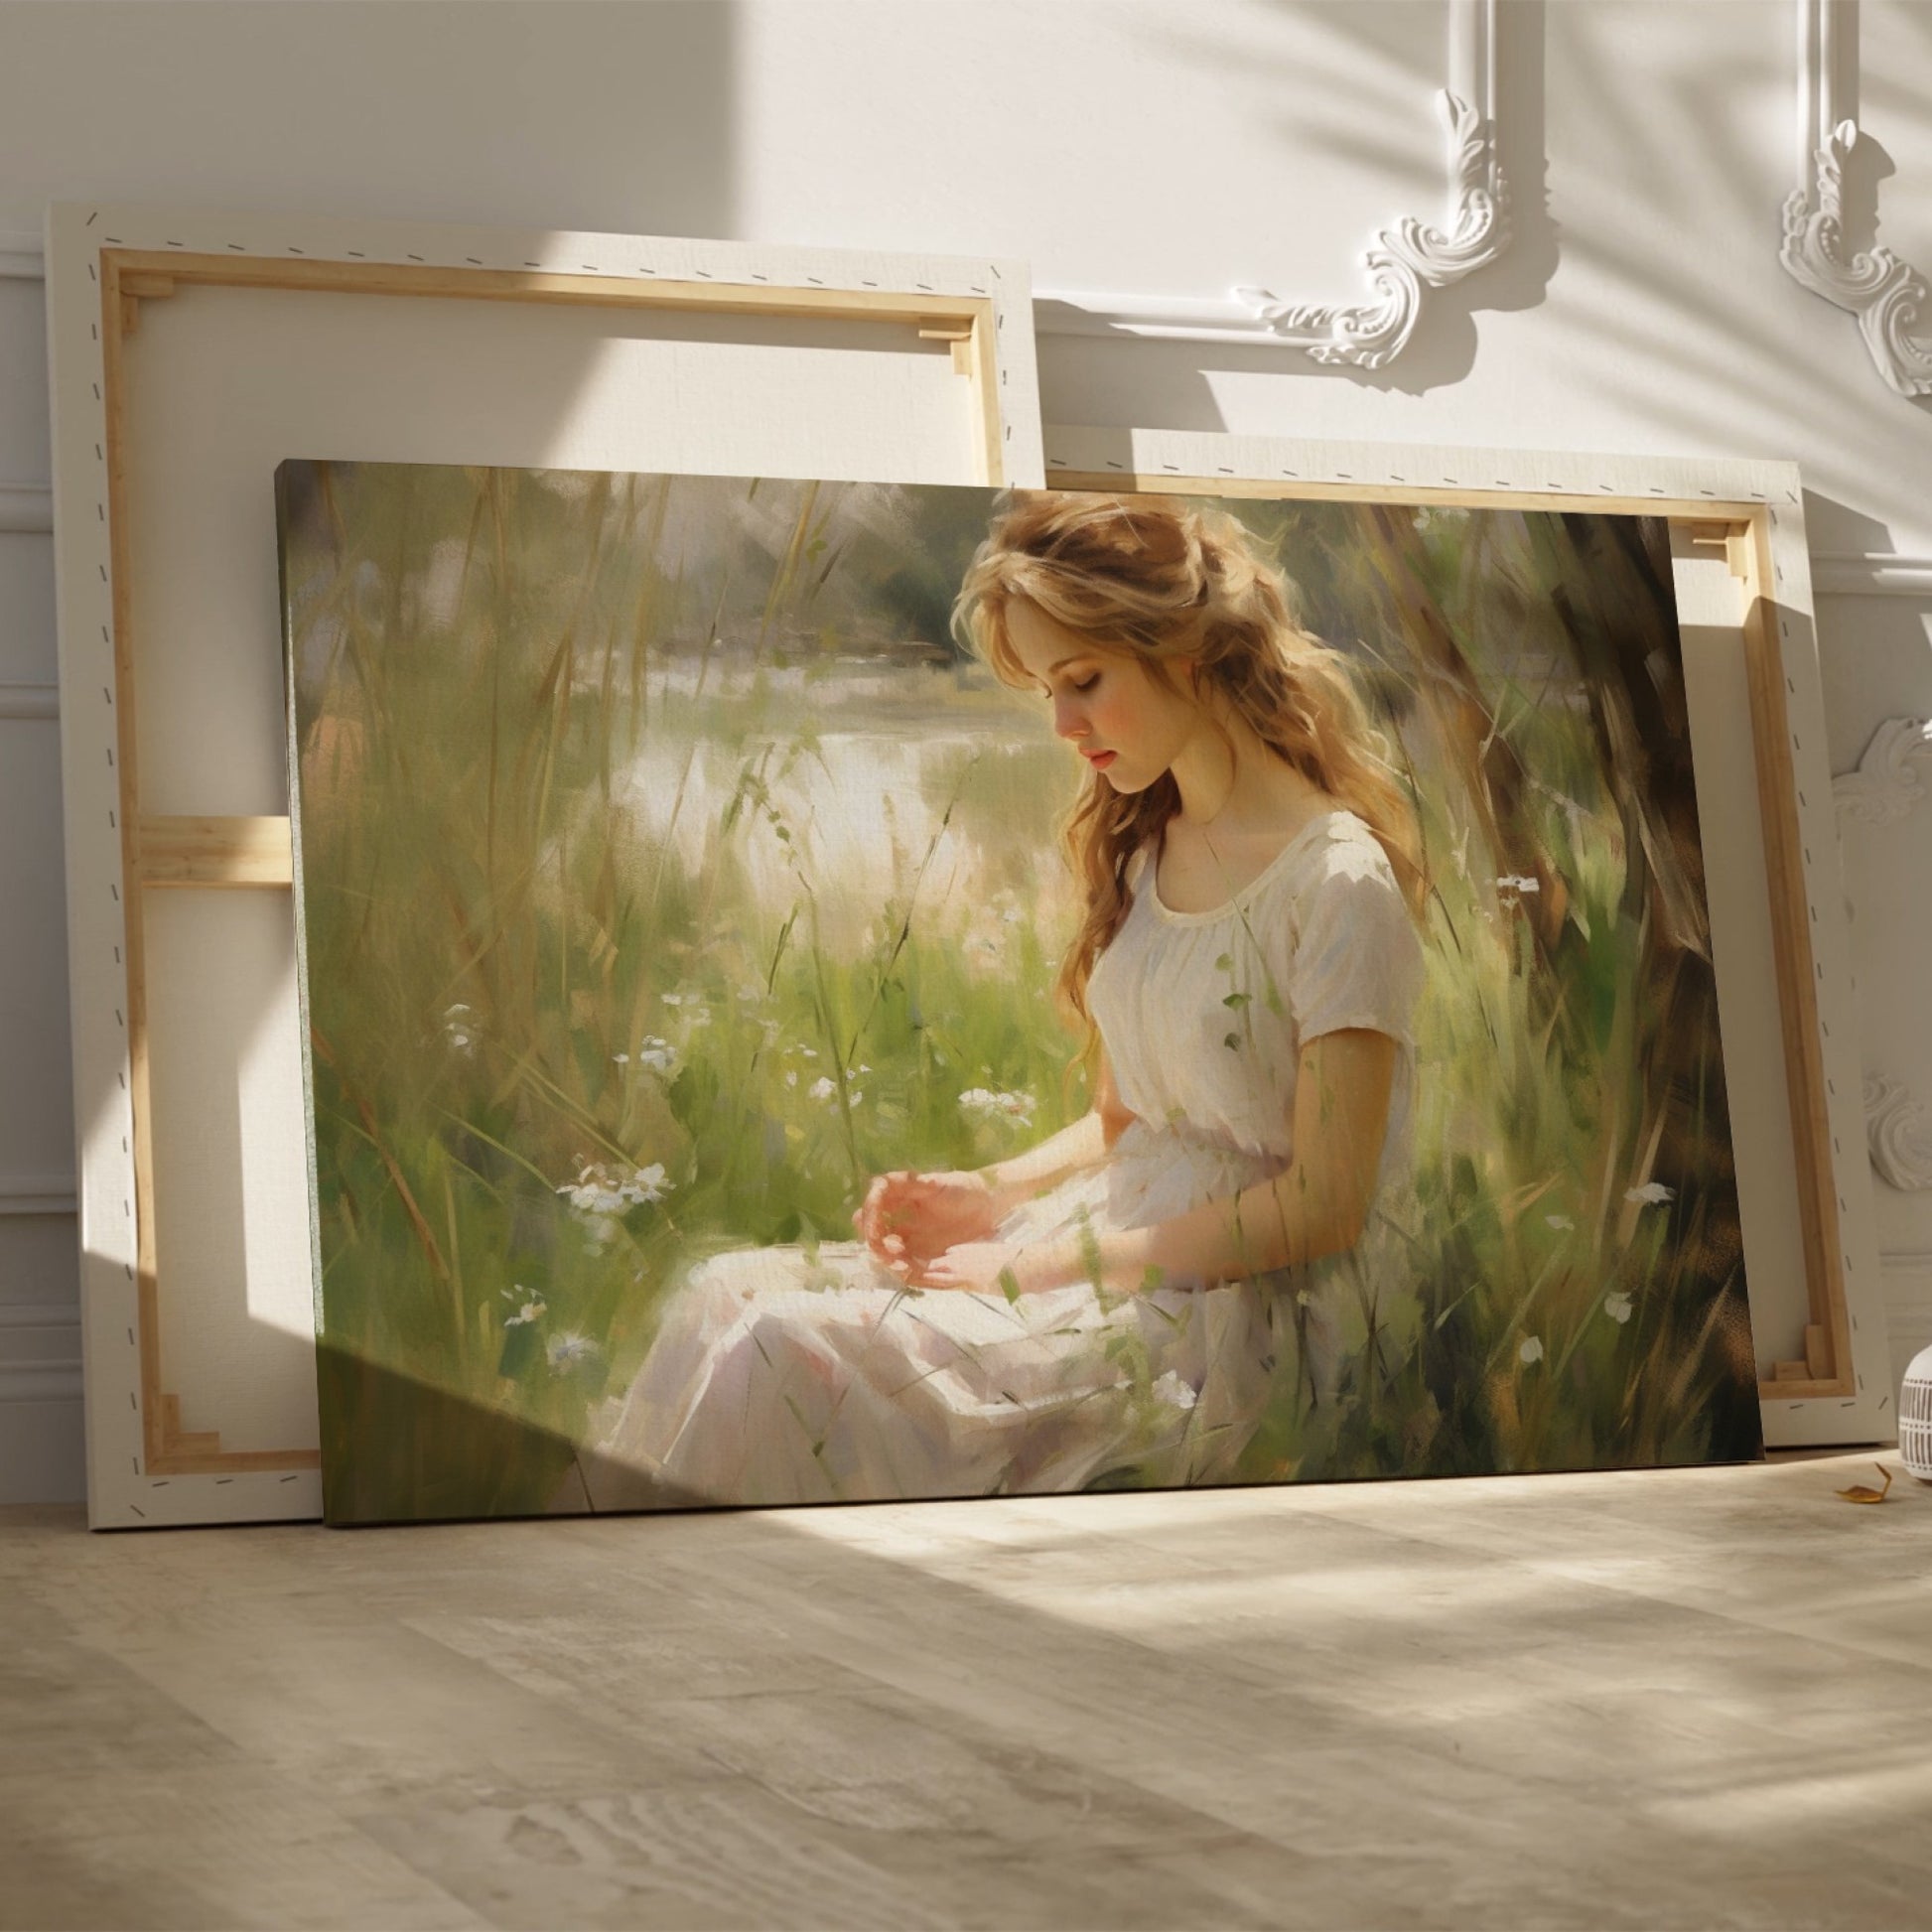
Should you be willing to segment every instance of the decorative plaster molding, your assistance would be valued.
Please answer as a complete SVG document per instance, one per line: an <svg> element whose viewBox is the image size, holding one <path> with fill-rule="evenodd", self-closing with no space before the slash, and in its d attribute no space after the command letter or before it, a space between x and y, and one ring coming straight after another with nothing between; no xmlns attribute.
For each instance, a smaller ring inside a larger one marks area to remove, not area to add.
<svg viewBox="0 0 1932 1932"><path fill-rule="evenodd" d="M20 1329L69 1328L79 1329L80 1313L77 1301L48 1304L0 1303L0 1332Z"/></svg>
<svg viewBox="0 0 1932 1932"><path fill-rule="evenodd" d="M1834 778L1833 796L1842 820L1875 826L1894 823L1906 817L1927 795L1918 765L1932 758L1932 724L1911 717L1886 720L1876 729L1856 770ZM1880 1178L1901 1191L1932 1190L1932 1115L1897 1081L1869 1072L1863 1079L1862 1095L1870 1160Z"/></svg>
<svg viewBox="0 0 1932 1932"><path fill-rule="evenodd" d="M1376 295L1356 304L1282 301L1267 289L1240 285L1222 297L1167 297L1037 290L1035 315L1037 333L1248 344L1298 349L1318 363L1378 369L1407 347L1433 293L1499 259L1511 240L1508 187L1499 160L1495 127L1497 96L1495 37L1500 0L1449 0L1449 83L1435 98L1448 135L1448 210L1442 227L1408 215L1374 236L1360 258ZM40 279L46 270L37 236L0 231L0 278Z"/></svg>
<svg viewBox="0 0 1932 1932"><path fill-rule="evenodd" d="M0 534L50 534L53 528L52 491L48 484L0 483ZM32 683L0 683L0 720L51 720L58 717L58 687ZM6 1182L0 1178L0 1213L8 1212ZM0 236L0 275L6 272L5 236Z"/></svg>
<svg viewBox="0 0 1932 1932"><path fill-rule="evenodd" d="M53 530L52 490L50 485L39 483L0 483L0 532L46 534Z"/></svg>
<svg viewBox="0 0 1932 1932"><path fill-rule="evenodd" d="M1036 300L1036 325L1041 333L1239 343L1297 348L1318 363L1377 369L1401 353L1413 337L1432 291L1449 286L1500 257L1511 238L1507 185L1499 163L1494 118L1496 101L1495 31L1498 0L1450 0L1450 84L1436 96L1448 137L1448 212L1441 228L1408 216L1376 235L1362 256L1376 299L1353 305L1282 301L1261 287L1235 287L1226 298L1178 298L1041 291Z"/></svg>
<svg viewBox="0 0 1932 1932"><path fill-rule="evenodd" d="M0 1304L0 1404L79 1400L82 1393L82 1363L79 1309L75 1302L53 1304Z"/></svg>
<svg viewBox="0 0 1932 1932"><path fill-rule="evenodd" d="M52 720L58 718L58 687L51 684L17 683L0 683L0 720Z"/></svg>
<svg viewBox="0 0 1932 1932"><path fill-rule="evenodd" d="M1876 1074L1866 1074L1862 1088L1870 1157L1879 1176L1893 1187L1906 1192L1932 1189L1932 1116L1901 1083Z"/></svg>
<svg viewBox="0 0 1932 1932"><path fill-rule="evenodd" d="M1812 556L1812 587L1815 595L1906 597L1932 602L1932 556L1916 556L1887 552L1860 553L1844 552L1821 552Z"/></svg>
<svg viewBox="0 0 1932 1932"><path fill-rule="evenodd" d="M59 1401L80 1402L83 1391L81 1362L77 1355L72 1361L0 1363L0 1404L41 1404Z"/></svg>
<svg viewBox="0 0 1932 1932"><path fill-rule="evenodd" d="M1845 165L1860 138L1856 115L1842 110L1854 99L1857 69L1857 0L1798 0L1800 148L1799 186L1784 204L1780 260L1801 286L1855 315L1878 373L1894 391L1907 398L1932 393L1932 341L1914 333L1932 305L1925 276L1884 246L1848 253L1845 238Z"/></svg>
<svg viewBox="0 0 1932 1932"><path fill-rule="evenodd" d="M1834 778L1834 798L1843 819L1877 826L1904 818L1927 794L1916 766L1921 759L1932 759L1932 724L1917 719L1897 718L1879 725L1855 770Z"/></svg>
<svg viewBox="0 0 1932 1932"><path fill-rule="evenodd" d="M60 1216L73 1214L78 1210L74 1175L0 1174L0 1216Z"/></svg>
<svg viewBox="0 0 1932 1932"><path fill-rule="evenodd" d="M0 279L43 280L45 272L43 243L39 235L25 232L0 230Z"/></svg>

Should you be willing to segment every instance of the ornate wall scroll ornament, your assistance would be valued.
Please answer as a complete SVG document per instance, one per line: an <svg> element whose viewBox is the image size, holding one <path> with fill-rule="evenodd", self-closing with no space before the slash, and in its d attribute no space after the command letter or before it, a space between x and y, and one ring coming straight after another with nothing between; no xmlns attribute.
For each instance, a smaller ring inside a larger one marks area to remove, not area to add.
<svg viewBox="0 0 1932 1932"><path fill-rule="evenodd" d="M1857 0L1798 0L1800 98L1799 186L1784 204L1781 262L1802 286L1855 315L1878 373L1895 392L1905 397L1932 394L1932 340L1920 327L1932 320L1926 277L1886 247L1847 251L1845 169L1860 136L1855 114L1844 110L1856 101Z"/></svg>
<svg viewBox="0 0 1932 1932"><path fill-rule="evenodd" d="M1234 294L1277 339L1300 345L1317 362L1378 368L1405 348L1421 316L1428 290L1448 286L1496 258L1508 239L1507 187L1495 165L1493 126L1468 103L1444 90L1436 98L1450 139L1450 216L1447 231L1408 216L1382 235L1362 258L1382 299L1367 305L1281 304L1265 289L1237 289Z"/></svg>
<svg viewBox="0 0 1932 1932"><path fill-rule="evenodd" d="M1857 769L1834 779L1834 794L1842 819L1880 826L1901 819L1927 795L1917 767L1921 760L1932 759L1932 724L1917 719L1902 718L1885 721L1872 736Z"/></svg>
<svg viewBox="0 0 1932 1932"><path fill-rule="evenodd" d="M1035 306L1041 333L1120 335L1156 339L1245 343L1298 348L1316 362L1379 369L1403 351L1411 340L1433 290L1447 287L1500 257L1510 241L1509 195L1496 150L1495 0L1450 0L1450 84L1435 98L1449 138L1449 209L1441 227L1407 216L1376 236L1361 258L1378 296L1369 303L1286 303L1264 288L1238 286L1225 298L1167 298L1043 291Z"/></svg>
<svg viewBox="0 0 1932 1932"><path fill-rule="evenodd" d="M1905 1192L1932 1189L1932 1115L1901 1083L1877 1074L1866 1074L1862 1087L1870 1157L1878 1175L1892 1186Z"/></svg>

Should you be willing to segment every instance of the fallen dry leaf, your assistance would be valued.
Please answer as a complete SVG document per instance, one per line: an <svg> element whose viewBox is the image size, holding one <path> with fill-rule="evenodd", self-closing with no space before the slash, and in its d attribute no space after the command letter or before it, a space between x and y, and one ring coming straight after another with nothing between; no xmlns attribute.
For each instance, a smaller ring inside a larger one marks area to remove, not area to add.
<svg viewBox="0 0 1932 1932"><path fill-rule="evenodd" d="M1882 1479L1883 1488L1873 1489L1867 1485L1856 1484L1836 1492L1842 1499L1859 1504L1875 1505L1883 1502L1893 1480L1891 1470L1883 1465L1875 1465Z"/></svg>

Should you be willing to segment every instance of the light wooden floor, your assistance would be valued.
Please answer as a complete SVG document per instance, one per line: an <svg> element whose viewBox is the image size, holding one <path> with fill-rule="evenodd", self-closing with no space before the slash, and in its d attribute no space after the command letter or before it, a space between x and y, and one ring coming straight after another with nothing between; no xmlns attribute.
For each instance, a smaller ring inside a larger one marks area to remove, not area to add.
<svg viewBox="0 0 1932 1932"><path fill-rule="evenodd" d="M1903 1477L1880 1510L1841 1504L1833 1488L1872 1474L1870 1455L1723 1470L336 1532L290 1527L88 1537L73 1511L0 1510L0 1922L8 1926L1932 1926L1932 1490Z"/></svg>

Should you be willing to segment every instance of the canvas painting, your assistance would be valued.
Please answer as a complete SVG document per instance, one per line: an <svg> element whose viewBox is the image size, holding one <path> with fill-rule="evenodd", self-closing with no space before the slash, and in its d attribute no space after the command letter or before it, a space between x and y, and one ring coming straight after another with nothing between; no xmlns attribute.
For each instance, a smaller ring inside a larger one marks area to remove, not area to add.
<svg viewBox="0 0 1932 1932"><path fill-rule="evenodd" d="M292 462L279 473L327 1514L336 1522L1654 1465L1758 1454L1758 1414L1689 729L1665 525L1637 517L1373 504Z"/></svg>

